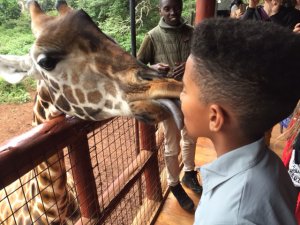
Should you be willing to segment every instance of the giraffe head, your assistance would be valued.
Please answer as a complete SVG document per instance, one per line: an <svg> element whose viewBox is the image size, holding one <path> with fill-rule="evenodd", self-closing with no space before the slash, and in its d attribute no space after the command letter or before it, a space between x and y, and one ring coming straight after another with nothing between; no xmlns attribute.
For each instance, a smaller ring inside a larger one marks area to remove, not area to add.
<svg viewBox="0 0 300 225"><path fill-rule="evenodd" d="M35 71L46 84L47 88L46 92L50 94L51 99L58 109L69 115L73 115L86 120L101 120L115 116L134 116L147 122L158 122L170 116L170 112L174 110L174 103L166 99L178 99L182 88L181 82L161 77L157 72L148 68L118 46L113 40L103 33L83 10L73 10L63 1L57 1L57 8L59 15L55 17L46 15L36 1L29 1L28 5L31 17L31 23L32 31L36 39L30 51L30 58Z"/></svg>

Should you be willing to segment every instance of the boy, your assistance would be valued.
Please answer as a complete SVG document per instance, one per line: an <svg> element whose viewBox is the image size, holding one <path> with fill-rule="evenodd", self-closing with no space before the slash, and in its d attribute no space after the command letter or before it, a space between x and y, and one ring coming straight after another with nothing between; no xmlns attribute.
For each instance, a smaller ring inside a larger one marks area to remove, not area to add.
<svg viewBox="0 0 300 225"><path fill-rule="evenodd" d="M201 167L203 190L202 196L195 214L195 224L211 225L216 224L231 225L236 224L291 225L296 224L294 215L297 193L285 168L279 157L265 146L263 138L264 132L284 118L291 114L300 96L300 65L298 61L300 57L300 37L286 29L275 24L256 21L213 19L205 21L196 27L193 38L191 52L186 64L186 68L183 79L184 87L181 95L182 107L186 129L191 136L197 137L201 136L210 138L214 145L218 159Z"/></svg>

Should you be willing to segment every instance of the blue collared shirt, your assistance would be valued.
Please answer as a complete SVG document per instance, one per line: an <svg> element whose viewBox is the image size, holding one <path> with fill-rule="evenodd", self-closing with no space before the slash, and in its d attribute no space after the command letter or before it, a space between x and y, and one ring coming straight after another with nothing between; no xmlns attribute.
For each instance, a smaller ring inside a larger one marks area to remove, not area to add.
<svg viewBox="0 0 300 225"><path fill-rule="evenodd" d="M201 174L203 186L203 192L195 214L195 220L194 225L246 225L250 224L271 225L297 225L294 214L296 206L297 194L295 187L294 187L285 167L279 157L265 146L264 138L260 140L233 150L221 156L214 161L201 167Z"/></svg>

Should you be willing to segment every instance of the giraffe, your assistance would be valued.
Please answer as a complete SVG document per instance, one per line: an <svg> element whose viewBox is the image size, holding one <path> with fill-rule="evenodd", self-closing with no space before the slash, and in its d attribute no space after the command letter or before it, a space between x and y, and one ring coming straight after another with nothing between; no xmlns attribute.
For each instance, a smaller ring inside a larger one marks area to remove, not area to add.
<svg viewBox="0 0 300 225"><path fill-rule="evenodd" d="M31 25L33 33L36 39L28 55L24 56L8 56L0 55L0 74L7 80L20 80L25 76L33 76L38 79L37 96L34 107L34 122L38 124L57 116L64 114L75 116L85 120L92 120L97 121L116 116L132 116L147 122L158 122L170 116L170 111L174 114L180 114L172 102L166 99L177 99L182 89L182 83L175 80L161 77L156 71L150 69L125 52L110 38L100 30L83 10L73 10L63 1L58 1L56 7L59 14L56 18L45 14L36 1L29 1L28 6L32 21ZM73 184L67 177L62 152L51 157L24 176L25 180L39 173L35 182L26 183L21 192L32 196L40 193L38 197L27 206L22 208L14 220L6 220L6 224L32 224L35 220L37 224L64 224L78 217L78 206L72 191ZM0 208L0 222L10 215L9 204L3 204ZM18 196L10 202L12 208L18 208L20 203ZM12 190L16 190L18 185L14 183L7 187ZM54 185L54 190L49 190L50 185ZM44 192L38 192L45 187ZM54 201L57 206L52 207ZM181 125L180 119L177 126Z"/></svg>

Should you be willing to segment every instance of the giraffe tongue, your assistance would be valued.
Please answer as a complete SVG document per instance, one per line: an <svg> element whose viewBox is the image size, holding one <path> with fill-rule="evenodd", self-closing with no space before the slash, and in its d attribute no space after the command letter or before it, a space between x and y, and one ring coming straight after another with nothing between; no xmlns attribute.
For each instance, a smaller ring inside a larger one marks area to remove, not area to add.
<svg viewBox="0 0 300 225"><path fill-rule="evenodd" d="M180 101L178 100L173 100L173 101L169 99L157 99L158 103L159 102L166 107L173 116L175 122L178 129L181 130L183 127L183 116L182 112L180 108Z"/></svg>

